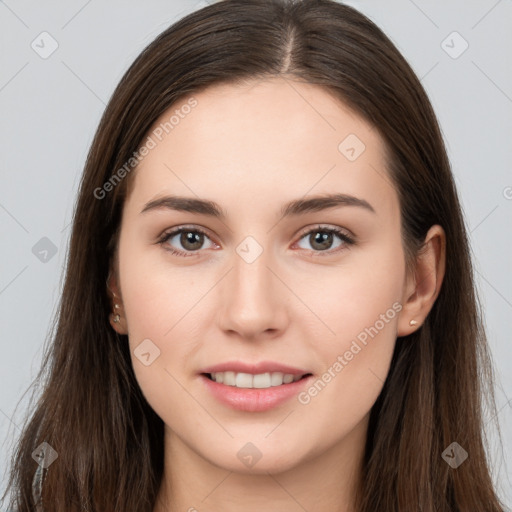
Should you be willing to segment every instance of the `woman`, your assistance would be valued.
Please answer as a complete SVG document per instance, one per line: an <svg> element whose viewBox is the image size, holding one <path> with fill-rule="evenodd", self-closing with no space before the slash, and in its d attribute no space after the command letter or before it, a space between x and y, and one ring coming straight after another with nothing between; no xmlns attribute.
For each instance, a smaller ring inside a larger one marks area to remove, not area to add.
<svg viewBox="0 0 512 512"><path fill-rule="evenodd" d="M393 44L372 22L352 8L331 1L225 0L187 16L166 30L136 59L113 94L98 129L87 160L75 212L66 277L53 345L43 365L49 372L46 387L20 441L11 476L17 510L79 511L267 510L272 511L503 511L493 488L481 434L481 394L488 388L492 402L489 359L474 284L467 236L450 167L436 117L419 81Z"/></svg>

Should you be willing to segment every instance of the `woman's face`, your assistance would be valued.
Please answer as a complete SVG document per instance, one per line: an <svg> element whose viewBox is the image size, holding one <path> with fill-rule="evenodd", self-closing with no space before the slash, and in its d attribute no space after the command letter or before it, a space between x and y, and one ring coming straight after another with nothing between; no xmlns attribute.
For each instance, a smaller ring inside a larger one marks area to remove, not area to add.
<svg viewBox="0 0 512 512"><path fill-rule="evenodd" d="M175 105L153 125L147 154L136 171L134 187L124 206L118 256L118 283L136 378L148 402L166 424L166 448L177 454L190 449L204 461L235 472L274 472L289 469L327 453L348 453L353 446L360 446L366 432L368 416L387 375L399 327L400 310L407 295L398 198L385 168L384 145L377 131L319 87L278 79L243 85L216 85ZM204 375L220 364L217 384Z"/></svg>

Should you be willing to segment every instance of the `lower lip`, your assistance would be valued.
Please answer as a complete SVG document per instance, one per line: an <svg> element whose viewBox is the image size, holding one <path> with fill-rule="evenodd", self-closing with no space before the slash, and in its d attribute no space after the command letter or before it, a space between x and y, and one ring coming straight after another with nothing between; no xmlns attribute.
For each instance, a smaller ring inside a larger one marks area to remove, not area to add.
<svg viewBox="0 0 512 512"><path fill-rule="evenodd" d="M247 412L261 412L269 410L280 405L299 393L299 392L310 380L313 376L311 375L298 381L283 385L257 389L251 388L240 388L219 383L204 375L200 376L206 387L213 395L218 400L231 408Z"/></svg>

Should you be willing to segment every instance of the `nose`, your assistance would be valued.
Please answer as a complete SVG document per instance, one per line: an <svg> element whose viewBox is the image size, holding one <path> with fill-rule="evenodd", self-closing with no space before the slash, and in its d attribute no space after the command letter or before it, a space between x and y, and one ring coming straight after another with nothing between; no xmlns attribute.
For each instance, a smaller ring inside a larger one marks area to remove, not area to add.
<svg viewBox="0 0 512 512"><path fill-rule="evenodd" d="M269 251L264 251L252 262L247 261L237 253L233 253L233 265L231 270L223 281L219 291L220 304L219 317L219 325L224 332L238 333L240 338L254 340L261 338L276 337L285 330L289 320L287 306L290 292L279 278Z"/></svg>

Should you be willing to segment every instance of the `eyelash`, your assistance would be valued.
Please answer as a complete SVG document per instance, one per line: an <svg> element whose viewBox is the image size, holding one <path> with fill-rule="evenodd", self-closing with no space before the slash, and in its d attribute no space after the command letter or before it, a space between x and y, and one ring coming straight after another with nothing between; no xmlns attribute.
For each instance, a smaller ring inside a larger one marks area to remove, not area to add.
<svg viewBox="0 0 512 512"><path fill-rule="evenodd" d="M338 228L326 227L319 225L305 232L300 236L299 241L310 234L318 232L328 233L332 233L336 235L344 242L344 246L335 250L317 251L311 250L309 251L319 256L330 256L348 248L346 246L354 245L356 243L354 239ZM205 231L197 227L180 227L180 228L163 234L157 243L163 246L170 239L176 235L185 232L201 233L207 237L210 238ZM200 250L186 252L177 250L172 248L164 247L164 249L168 251L173 255L184 257L197 256Z"/></svg>

